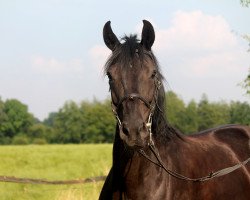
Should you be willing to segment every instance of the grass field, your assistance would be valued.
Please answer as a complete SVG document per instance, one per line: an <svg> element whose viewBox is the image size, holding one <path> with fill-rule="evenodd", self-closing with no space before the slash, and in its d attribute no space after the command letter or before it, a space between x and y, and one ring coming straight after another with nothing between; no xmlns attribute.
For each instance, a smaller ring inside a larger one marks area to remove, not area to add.
<svg viewBox="0 0 250 200"><path fill-rule="evenodd" d="M35 178L53 180L82 179L89 177L107 175L111 165L112 149L112 144L102 144L100 145L48 145L8 146L0 146L0 175L11 176L26 178ZM97 199L103 182L74 185L38 185L26 184L8 183L0 182L0 199L3 200L93 200Z"/></svg>

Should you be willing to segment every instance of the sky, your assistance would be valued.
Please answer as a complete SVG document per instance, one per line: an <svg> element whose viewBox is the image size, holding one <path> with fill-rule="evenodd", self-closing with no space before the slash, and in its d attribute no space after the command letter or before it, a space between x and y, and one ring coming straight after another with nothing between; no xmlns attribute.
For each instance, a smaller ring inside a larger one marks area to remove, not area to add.
<svg viewBox="0 0 250 200"><path fill-rule="evenodd" d="M239 0L187 0L183 1L179 0L174 1L130 0L126 1L114 0L99 1L95 0L45 0L41 1L31 0L0 0L0 96L2 100L17 99L28 106L30 112L36 117L42 120L46 118L50 112L56 112L68 101L72 100L79 103L83 100L91 100L95 99L102 100L109 97L108 82L102 71L104 64L111 52L104 44L102 36L102 30L105 23L110 20L113 31L120 39L126 34L137 33L140 40L143 19L149 20L154 26L156 38L152 49L160 64L161 70L166 80L165 86L168 90L172 90L176 93L187 103L192 99L199 101L204 92L210 101L249 101L249 97L244 96L245 91L239 85L247 76L250 65L249 45L241 36L250 32L250 8L242 7Z"/></svg>

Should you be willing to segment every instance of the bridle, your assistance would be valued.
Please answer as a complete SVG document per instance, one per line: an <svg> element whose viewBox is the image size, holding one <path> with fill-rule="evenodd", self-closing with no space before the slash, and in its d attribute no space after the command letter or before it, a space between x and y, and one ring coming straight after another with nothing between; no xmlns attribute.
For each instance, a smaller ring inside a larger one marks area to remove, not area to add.
<svg viewBox="0 0 250 200"><path fill-rule="evenodd" d="M141 94L135 93L131 93L126 95L119 100L118 104L115 105L112 100L111 103L112 111L115 116L117 120L120 131L122 128L122 121L119 116L118 113L119 110L124 102L130 100L138 99L143 102L145 106L149 109L149 115L147 120L146 127L149 133L149 142L150 144L153 140L152 139L152 118L155 111L156 107L158 107L157 101L158 97L159 89L160 89L162 85L161 81L160 81L157 72L154 77L154 81L155 89L153 98L151 102L150 102L140 95Z"/></svg>

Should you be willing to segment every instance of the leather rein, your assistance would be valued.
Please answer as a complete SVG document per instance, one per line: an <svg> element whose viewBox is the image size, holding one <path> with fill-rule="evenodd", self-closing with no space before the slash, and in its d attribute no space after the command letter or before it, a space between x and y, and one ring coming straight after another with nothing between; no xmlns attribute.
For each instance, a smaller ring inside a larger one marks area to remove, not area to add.
<svg viewBox="0 0 250 200"><path fill-rule="evenodd" d="M215 172L212 172L206 176L197 178L191 178L178 173L169 169L165 166L157 149L154 144L153 140L150 140L149 144L148 145L153 154L156 159L156 161L155 161L148 156L144 151L143 149L138 150L138 154L139 153L148 160L152 163L164 169L164 171L168 173L170 175L178 179L187 181L196 182L204 182L212 179L218 177L226 175L242 167L248 163L249 161L250 163L250 157L243 161L235 165L230 167L224 168Z"/></svg>

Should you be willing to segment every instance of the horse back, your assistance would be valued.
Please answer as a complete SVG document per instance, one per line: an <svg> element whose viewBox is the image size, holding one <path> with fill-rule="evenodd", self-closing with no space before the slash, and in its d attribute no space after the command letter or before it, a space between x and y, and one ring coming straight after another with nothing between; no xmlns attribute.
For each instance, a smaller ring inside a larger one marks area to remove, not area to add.
<svg viewBox="0 0 250 200"><path fill-rule="evenodd" d="M195 134L190 136L190 138L196 138L197 140L210 141L215 144L227 147L235 153L239 158L246 159L246 157L250 157L250 128L249 126L237 125L226 125L215 128L206 130Z"/></svg>
<svg viewBox="0 0 250 200"><path fill-rule="evenodd" d="M219 127L203 131L183 138L187 141L178 146L182 146L181 151L186 153L186 155L192 155L192 157L181 157L179 158L182 162L182 169L186 169L182 172L189 174L194 174L194 176L206 175L210 172L214 172L225 168L233 166L250 158L250 126L234 125L226 125ZM200 184L194 183L186 184L180 181L175 180L176 185L175 186L179 188L186 188L186 193L188 197L192 197L191 199L231 199L240 199L244 200L250 199L250 161L247 164L231 173ZM182 194L176 193L174 199L184 199ZM183 163L188 163L187 165Z"/></svg>

